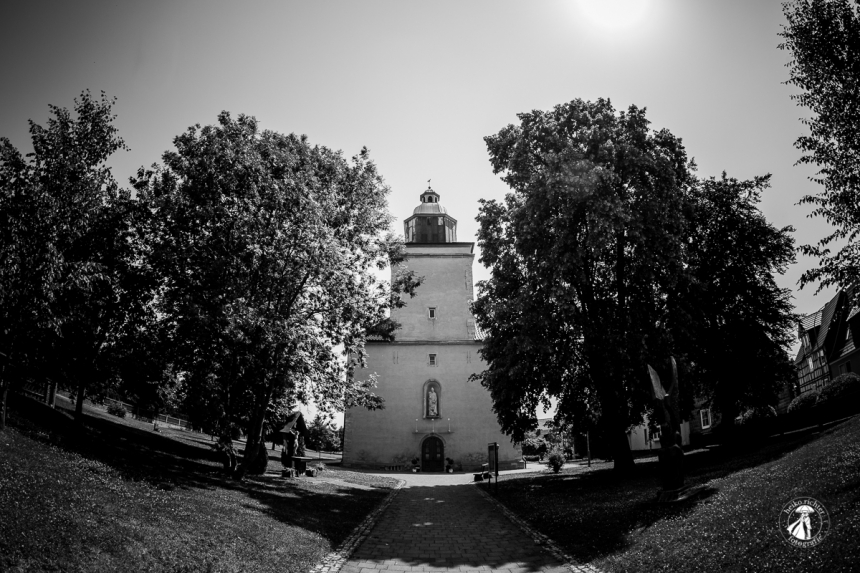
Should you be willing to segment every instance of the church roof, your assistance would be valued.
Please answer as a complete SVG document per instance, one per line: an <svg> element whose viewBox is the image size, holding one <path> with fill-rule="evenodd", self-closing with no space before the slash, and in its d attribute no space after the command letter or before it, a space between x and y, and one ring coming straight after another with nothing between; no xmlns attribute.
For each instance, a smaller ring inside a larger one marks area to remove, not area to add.
<svg viewBox="0 0 860 573"><path fill-rule="evenodd" d="M468 333L468 337L476 341L483 341L486 335L484 331L477 325L474 319L470 319L467 324ZM366 341L384 341L383 336L376 334L366 335Z"/></svg>
<svg viewBox="0 0 860 573"><path fill-rule="evenodd" d="M414 209L413 214L416 215L422 214L425 215L443 214L447 214L447 210L443 206L438 203L421 203Z"/></svg>
<svg viewBox="0 0 860 573"><path fill-rule="evenodd" d="M480 341L484 340L485 336L485 333L476 323L475 328L475 333L474 338L476 341Z"/></svg>

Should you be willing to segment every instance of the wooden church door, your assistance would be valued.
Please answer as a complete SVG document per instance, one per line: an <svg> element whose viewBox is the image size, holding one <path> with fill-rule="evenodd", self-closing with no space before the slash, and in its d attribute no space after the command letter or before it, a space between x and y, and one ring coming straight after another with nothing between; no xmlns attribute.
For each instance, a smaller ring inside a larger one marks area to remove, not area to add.
<svg viewBox="0 0 860 573"><path fill-rule="evenodd" d="M444 458L443 443L439 438L433 437L429 437L423 442L422 449L422 470L426 472L442 472L444 468Z"/></svg>

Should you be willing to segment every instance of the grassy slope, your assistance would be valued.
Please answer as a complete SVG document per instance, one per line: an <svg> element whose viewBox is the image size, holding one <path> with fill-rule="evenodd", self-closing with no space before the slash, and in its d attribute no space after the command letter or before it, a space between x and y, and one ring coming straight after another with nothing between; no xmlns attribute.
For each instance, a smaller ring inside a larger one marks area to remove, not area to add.
<svg viewBox="0 0 860 573"><path fill-rule="evenodd" d="M289 482L269 477L250 478L241 483L222 478L217 462L203 438L184 433L182 441L136 428L130 420L119 423L90 416L84 435L73 440L63 419L42 411L47 418L34 425L32 412L12 416L13 427L0 435L0 571L254 571L305 572L350 533L352 529L384 496L394 480L370 480L361 474L337 472L338 478L375 488L360 489L308 479Z"/></svg>
<svg viewBox="0 0 860 573"><path fill-rule="evenodd" d="M766 446L753 452L736 452L731 456L708 452L687 456L688 484L707 484L710 492L697 504L663 505L653 502L659 483L655 463L639 464L637 479L620 482L613 479L609 469L572 468L560 475L503 480L499 499L561 545L577 559L607 571L708 571L860 571L860 418L856 418L819 435L798 435L771 442ZM793 497L803 495L814 497L828 509L832 523L830 536L815 549L792 548L782 540L777 524L780 508Z"/></svg>

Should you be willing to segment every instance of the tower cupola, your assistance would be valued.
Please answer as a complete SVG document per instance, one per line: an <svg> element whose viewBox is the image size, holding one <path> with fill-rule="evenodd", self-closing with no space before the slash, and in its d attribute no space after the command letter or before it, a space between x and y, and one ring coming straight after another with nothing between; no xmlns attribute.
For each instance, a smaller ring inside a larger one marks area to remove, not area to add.
<svg viewBox="0 0 860 573"><path fill-rule="evenodd" d="M423 192L420 197L422 203L439 203L439 194L432 190L428 184L428 189Z"/></svg>
<svg viewBox="0 0 860 573"><path fill-rule="evenodd" d="M457 221L447 213L446 209L439 203L440 195L430 188L428 183L428 187L420 196L421 203L413 210L413 215L404 221L404 234L406 243L452 243L457 241L456 234Z"/></svg>

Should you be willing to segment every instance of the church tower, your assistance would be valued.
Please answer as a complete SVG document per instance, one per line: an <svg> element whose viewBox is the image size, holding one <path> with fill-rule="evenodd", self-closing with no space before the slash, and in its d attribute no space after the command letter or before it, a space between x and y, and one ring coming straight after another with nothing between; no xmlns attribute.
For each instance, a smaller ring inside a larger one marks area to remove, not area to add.
<svg viewBox="0 0 860 573"><path fill-rule="evenodd" d="M354 408L345 412L344 466L408 469L417 458L422 471L443 471L449 466L456 470L471 471L486 463L488 442L499 442L500 469L521 467L521 454L501 432L488 393L478 382L468 382L470 376L485 369L478 353L482 344L482 334L476 327L470 309L473 296L472 266L474 262L474 242L457 242L457 222L440 203L440 195L429 188L420 195L420 203L404 222L408 269L425 278L414 298L407 299L405 308L392 310L392 318L400 324L393 342L368 340L368 371L378 374L377 394L385 400L385 409L376 411Z"/></svg>
<svg viewBox="0 0 860 573"><path fill-rule="evenodd" d="M395 335L398 341L445 341L468 340L476 343L478 339L470 308L474 295L472 273L474 258L474 242L457 242L457 222L439 202L440 195L429 188L420 195L421 202L404 222L404 232L409 268L425 278L423 284L419 287L417 296L408 300L405 308L392 310L392 318L402 325Z"/></svg>

